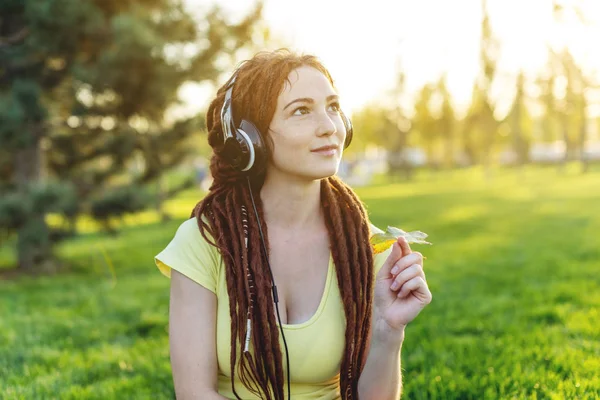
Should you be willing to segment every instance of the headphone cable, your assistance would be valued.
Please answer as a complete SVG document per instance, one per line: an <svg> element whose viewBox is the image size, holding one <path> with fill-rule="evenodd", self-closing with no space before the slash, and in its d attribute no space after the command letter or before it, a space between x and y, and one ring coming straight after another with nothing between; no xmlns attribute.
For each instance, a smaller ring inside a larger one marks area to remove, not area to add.
<svg viewBox="0 0 600 400"><path fill-rule="evenodd" d="M277 316L280 330L285 348L287 373L288 399L291 399L290 386L290 369L288 349L287 344L284 333L279 310L278 305L279 302L277 290L274 279L269 260L269 255L266 247L261 225L257 209L255 203L253 193L249 175L247 178L248 186L253 207L254 211L258 224L261 241L263 250L267 263L272 284L272 288L273 298L275 303Z"/></svg>

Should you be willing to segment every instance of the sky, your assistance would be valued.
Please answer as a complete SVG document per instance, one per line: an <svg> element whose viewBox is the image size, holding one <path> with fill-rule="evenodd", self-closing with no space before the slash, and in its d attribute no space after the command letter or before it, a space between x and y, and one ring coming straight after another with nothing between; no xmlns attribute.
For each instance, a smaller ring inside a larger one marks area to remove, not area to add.
<svg viewBox="0 0 600 400"><path fill-rule="evenodd" d="M465 108L469 101L474 80L479 70L478 59L481 16L481 0L475 0L371 0L367 1L337 0L304 0L300 2L284 0L265 0L264 17L273 34L282 43L299 52L311 53L319 57L330 71L340 94L342 106L350 114L369 103L374 102L393 86L400 64L406 73L408 90L413 94L427 82L435 82L445 72L450 92L458 109ZM499 107L508 107L514 92L513 79L520 68L531 76L544 67L547 58L546 43L558 47L566 45L600 83L600 53L593 47L600 39L600 0L561 0L564 4L578 3L591 24L586 26L577 22L574 15L566 18L564 24L558 25L553 21L552 0L487 0L492 27L502 46L500 62L501 78L495 90ZM212 94L210 89L187 84L180 93L191 108L201 109ZM248 0L219 0L219 4L229 12L233 20L243 15L253 4ZM210 0L184 0L191 11L200 11Z"/></svg>

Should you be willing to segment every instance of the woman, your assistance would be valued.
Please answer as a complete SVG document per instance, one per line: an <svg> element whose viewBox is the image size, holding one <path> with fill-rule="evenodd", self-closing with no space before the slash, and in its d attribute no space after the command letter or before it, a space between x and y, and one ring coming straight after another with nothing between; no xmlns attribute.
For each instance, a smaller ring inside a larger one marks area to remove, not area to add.
<svg viewBox="0 0 600 400"><path fill-rule="evenodd" d="M219 89L207 112L208 140L214 151L210 168L214 180L208 194L194 209L190 219L182 223L169 245L154 260L164 274L171 277L170 308L170 350L175 389L178 399L233 399L284 399L290 394L293 399L398 399L401 391L400 353L405 327L432 300L422 268L423 258L401 238L388 251L375 256L368 239L374 230L360 201L350 188L335 177L345 145L350 143L351 125L342 113L331 75L315 57L295 55L286 50L260 53L240 66L232 78ZM245 145L248 136L252 142L264 140L255 147Z"/></svg>

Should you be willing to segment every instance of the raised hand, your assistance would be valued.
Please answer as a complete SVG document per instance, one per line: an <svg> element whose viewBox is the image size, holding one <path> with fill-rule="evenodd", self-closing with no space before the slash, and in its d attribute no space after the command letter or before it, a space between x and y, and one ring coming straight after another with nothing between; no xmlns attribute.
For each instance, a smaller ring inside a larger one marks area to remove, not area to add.
<svg viewBox="0 0 600 400"><path fill-rule="evenodd" d="M373 329L392 335L403 334L404 327L414 319L426 305L432 301L432 295L428 287L423 269L423 256L418 251L413 253L405 237L399 237L393 245L392 250L376 277L373 314Z"/></svg>

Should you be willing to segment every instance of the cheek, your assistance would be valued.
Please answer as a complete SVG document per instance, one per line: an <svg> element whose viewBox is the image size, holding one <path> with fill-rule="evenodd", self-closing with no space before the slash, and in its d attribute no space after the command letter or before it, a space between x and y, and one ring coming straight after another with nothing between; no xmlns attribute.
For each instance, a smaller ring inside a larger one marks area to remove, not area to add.
<svg viewBox="0 0 600 400"><path fill-rule="evenodd" d="M340 121L340 123L336 125L337 132L337 136L343 141L346 136L347 133L346 130L344 123Z"/></svg>
<svg viewBox="0 0 600 400"><path fill-rule="evenodd" d="M297 154L298 155L302 154L310 149L311 142L312 138L306 134L306 130L289 128L285 130L281 130L277 133L273 132L271 138L275 154L287 153L291 155Z"/></svg>
<svg viewBox="0 0 600 400"><path fill-rule="evenodd" d="M272 153L271 162L276 166L280 168L290 164L299 163L298 158L301 157L300 145L292 138L284 136L280 134L271 134Z"/></svg>

